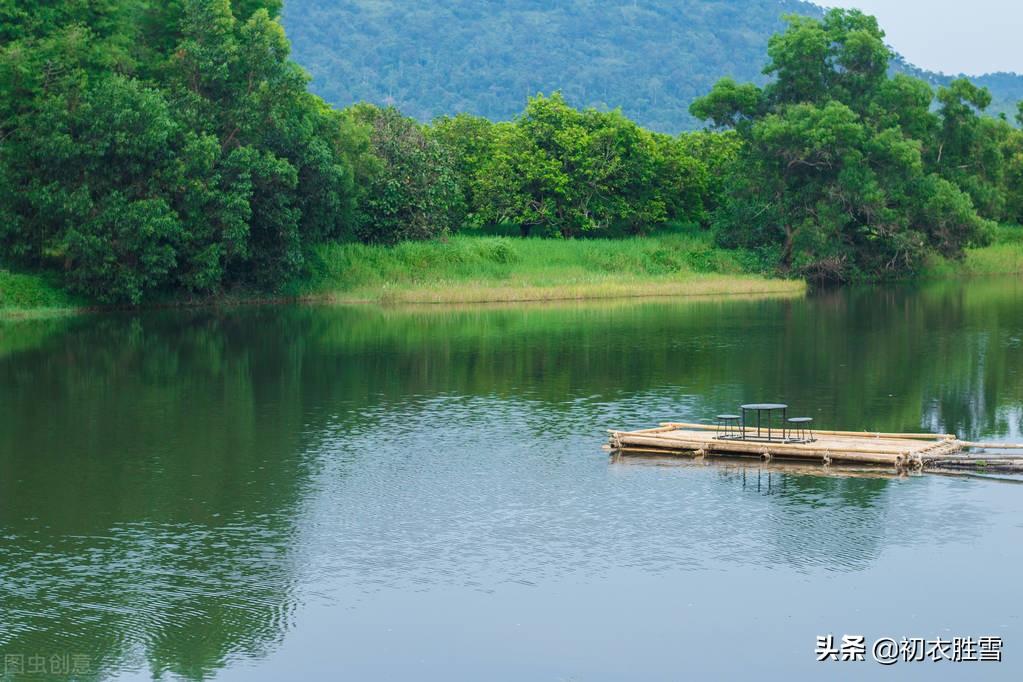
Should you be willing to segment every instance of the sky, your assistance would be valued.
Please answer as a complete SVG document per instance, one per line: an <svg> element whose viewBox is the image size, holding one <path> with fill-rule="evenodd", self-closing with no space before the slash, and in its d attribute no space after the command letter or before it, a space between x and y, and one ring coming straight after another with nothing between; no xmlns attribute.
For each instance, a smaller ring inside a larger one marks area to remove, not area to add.
<svg viewBox="0 0 1023 682"><path fill-rule="evenodd" d="M978 75L995 71L1012 71L1023 73L1023 51L1019 42L1023 37L1023 0L817 0L817 4L832 7L857 8L876 16L887 35L887 42L914 64L923 68L954 74Z"/></svg>

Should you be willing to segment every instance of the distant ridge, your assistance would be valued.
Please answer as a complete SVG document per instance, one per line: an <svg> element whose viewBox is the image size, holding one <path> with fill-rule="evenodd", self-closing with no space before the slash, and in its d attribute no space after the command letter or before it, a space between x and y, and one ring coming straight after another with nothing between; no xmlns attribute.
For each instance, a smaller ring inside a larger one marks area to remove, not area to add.
<svg viewBox="0 0 1023 682"><path fill-rule="evenodd" d="M687 112L690 101L706 92L722 76L762 83L768 37L783 27L782 15L793 13L820 16L822 8L799 0L432 0L420 3L407 0L286 0L283 17L296 59L313 75L313 89L335 105L344 106L360 100L393 105L421 120L464 111L498 120L509 119L522 110L527 95L559 89L573 105L621 109L629 116L651 129L674 133L701 125ZM971 79L993 91L992 112L1015 113L1015 102L1023 98L1023 76L997 72ZM954 76L925 71L901 61L896 67L940 86Z"/></svg>
<svg viewBox="0 0 1023 682"><path fill-rule="evenodd" d="M995 72L976 76L961 74L953 75L921 69L909 63L898 54L894 68L905 73L921 78L936 87L946 85L953 80L960 77L967 78L973 82L990 90L993 97L992 103L987 113L991 115L1005 114L1009 120L1013 121L1018 111L1017 106L1019 102L1023 100L1023 75L1012 72Z"/></svg>

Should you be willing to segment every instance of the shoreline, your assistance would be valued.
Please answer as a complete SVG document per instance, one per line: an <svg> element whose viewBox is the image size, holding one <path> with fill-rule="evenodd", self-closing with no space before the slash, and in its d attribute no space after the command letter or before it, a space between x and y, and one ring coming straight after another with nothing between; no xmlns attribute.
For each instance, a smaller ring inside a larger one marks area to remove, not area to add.
<svg viewBox="0 0 1023 682"><path fill-rule="evenodd" d="M283 305L363 305L421 307L448 305L517 305L647 299L682 300L720 296L793 297L804 296L810 288L805 281L745 272L741 253L712 248L706 236L677 235L634 238L612 242L606 241L513 240L489 237L454 237L446 241L405 243L389 248L360 245L327 245L319 252L310 275L287 286L284 293L273 295L242 290L215 296L158 300L138 306L88 303L63 291L53 274L0 271L0 321L34 320L123 312L137 312L171 309ZM921 282L1023 274L1023 239L1015 237L969 251L961 262L935 257L912 279Z"/></svg>
<svg viewBox="0 0 1023 682"><path fill-rule="evenodd" d="M417 288L368 288L353 292L333 291L295 295L270 296L262 295L247 296L229 295L221 297L152 303L140 306L108 305L89 305L69 307L0 307L0 321L34 320L99 314L140 312L171 309L272 306L281 305L316 305L406 307L424 308L453 305L504 305L655 299L689 299L742 296L769 297L799 297L807 292L805 281L751 276L700 275L679 280L651 280L609 284L601 283L537 286L495 285L476 282L453 282L445 286L429 286Z"/></svg>
<svg viewBox="0 0 1023 682"><path fill-rule="evenodd" d="M534 286L486 286L473 288L471 283L455 283L450 286L352 292L339 291L310 294L272 296L262 295L245 296L233 295L211 298L156 302L138 306L94 304L68 307L64 306L0 307L0 323L80 317L97 314L139 313L163 310L205 309L294 305L373 306L389 309L401 308L426 310L433 307L458 306L493 306L508 307L559 304L607 302L689 300L742 297L763 298L795 298L807 295L810 286L804 281L762 277L733 278L726 276L711 275L677 282L636 282L610 287L600 285ZM972 272L964 269L957 271L929 272L916 281L924 282L1017 276L1023 275L1023 270L988 272ZM911 280L897 280L892 284L904 284Z"/></svg>
<svg viewBox="0 0 1023 682"><path fill-rule="evenodd" d="M420 287L370 288L350 292L340 291L322 293L322 302L338 304L400 305L421 306L439 305L536 303L658 298L693 298L719 296L763 295L770 296L798 296L806 293L808 287L804 281L752 276L737 277L724 275L709 274L692 276L679 279L654 279L619 282L612 281L551 285L503 284L470 281Z"/></svg>

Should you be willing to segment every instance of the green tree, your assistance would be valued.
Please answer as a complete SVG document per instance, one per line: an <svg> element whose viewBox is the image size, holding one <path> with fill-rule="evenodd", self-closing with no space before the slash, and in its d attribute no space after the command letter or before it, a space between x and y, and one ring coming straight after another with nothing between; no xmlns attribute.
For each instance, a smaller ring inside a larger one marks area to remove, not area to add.
<svg viewBox="0 0 1023 682"><path fill-rule="evenodd" d="M672 146L674 152L669 156L666 177L666 189L675 200L669 216L674 220L689 220L706 224L710 222L714 213L726 199L728 186L727 180L735 168L742 146L741 138L734 130L720 132L702 131L681 134Z"/></svg>
<svg viewBox="0 0 1023 682"><path fill-rule="evenodd" d="M458 216L457 225L470 228L477 228L481 226L483 208L481 204L479 181L484 168L493 153L497 134L495 125L485 118L462 113L452 117L446 116L436 119L427 130L427 134L441 145L450 161L452 170L461 192L462 215Z"/></svg>
<svg viewBox="0 0 1023 682"><path fill-rule="evenodd" d="M15 191L5 192L7 208L14 218L3 229L3 241L9 252L35 262L50 258L61 261L71 285L78 290L101 293L104 299L138 302L145 291L165 285L176 262L176 247L182 235L182 223L169 205L166 188L175 178L174 151L179 142L179 130L161 93L121 76L98 79L90 87L47 99L43 106L24 120L18 136L28 136L32 143L18 146L19 164L8 164Z"/></svg>
<svg viewBox="0 0 1023 682"><path fill-rule="evenodd" d="M78 3L31 3L18 7L18 24L0 48L0 213L0 248L5 257L34 266L61 268L71 287L104 300L138 303L162 291L212 293L240 283L274 289L298 272L312 243L342 235L353 218L354 182L342 117L306 91L307 76L289 59L289 47L280 24L272 18L281 3L190 0L138 6L132 3L96 0Z"/></svg>
<svg viewBox="0 0 1023 682"><path fill-rule="evenodd" d="M457 228L457 223L466 213L462 192L448 152L439 142L428 135L421 124L402 115L394 108L381 109L371 105L356 105L345 112L354 125L363 127L370 141L369 155L361 165L360 189L357 213L354 223L354 236L365 242L385 243L439 237Z"/></svg>
<svg viewBox="0 0 1023 682"><path fill-rule="evenodd" d="M634 233L666 222L677 209L682 194L667 192L669 186L681 191L681 178L694 171L670 138L652 135L624 117L620 112L579 111L569 106L559 93L531 98L523 115L513 124L496 125L493 151L478 175L480 214L485 223L516 223L524 234L571 237L617 228Z"/></svg>
<svg viewBox="0 0 1023 682"><path fill-rule="evenodd" d="M244 23L235 18L228 0L204 0L187 3L181 40L172 58L171 82L183 106L184 117L196 128L213 132L225 157L234 153L231 165L251 164L241 171L252 185L248 246L235 260L224 264L234 279L271 287L294 275L303 264L305 245L341 235L353 211L353 178L338 137L341 129L340 117L306 91L306 75L290 60L287 40L279 23L271 19L266 9L257 9Z"/></svg>
<svg viewBox="0 0 1023 682"><path fill-rule="evenodd" d="M1005 202L1005 212L1006 220L1019 224L1023 223L1023 131L1017 128L1011 129L1004 142L1003 153L1005 164L1004 184L1006 197ZM1018 124L1023 127L1023 102L1019 102Z"/></svg>
<svg viewBox="0 0 1023 682"><path fill-rule="evenodd" d="M978 87L966 79L956 79L947 87L939 88L937 96L941 121L936 143L931 149L933 165L937 172L967 192L981 215L994 220L1006 219L1005 169L1005 145L1012 131L1007 121L981 116L992 101L988 89Z"/></svg>
<svg viewBox="0 0 1023 682"><path fill-rule="evenodd" d="M720 127L733 127L743 142L732 178L733 189L715 217L723 244L777 250L781 270L830 281L914 271L932 251L958 258L967 244L984 242L988 226L978 215L969 196L951 182L928 170L922 154L929 140L913 138L938 128L929 111L930 91L904 77L888 77L889 52L875 20L859 11L831 10L821 21L790 16L788 31L770 40L767 72L777 79L761 90L723 80L708 96L693 103L692 112Z"/></svg>

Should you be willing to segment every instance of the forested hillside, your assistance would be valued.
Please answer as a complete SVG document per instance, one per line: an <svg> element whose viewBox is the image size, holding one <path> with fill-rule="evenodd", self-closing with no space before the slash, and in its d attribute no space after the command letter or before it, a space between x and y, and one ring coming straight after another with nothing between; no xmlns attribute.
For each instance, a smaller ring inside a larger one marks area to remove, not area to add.
<svg viewBox="0 0 1023 682"><path fill-rule="evenodd" d="M989 116L1004 116L1011 121L1017 113L1017 103L1023 99L1023 75L1015 73L997 72L968 78L979 87L987 88L991 94L992 101L986 112ZM908 63L901 55L896 54L893 59L892 70L910 75L928 82L935 89L948 86L958 77L925 70Z"/></svg>
<svg viewBox="0 0 1023 682"><path fill-rule="evenodd" d="M821 8L800 0L487 0L432 0L423 4L399 0L285 0L284 21L297 60L313 75L313 90L335 105L344 106L359 101L393 105L424 122L440 115L465 112L505 121L521 111L528 96L560 89L572 105L622 109L625 114L642 125L666 133L699 127L687 108L722 76L761 83L768 38L783 27L782 15L793 13L821 17ZM992 112L1012 112L1023 93L1023 78L1013 74L1001 74L976 80L993 91ZM937 85L946 85L950 78L913 69L912 74Z"/></svg>

